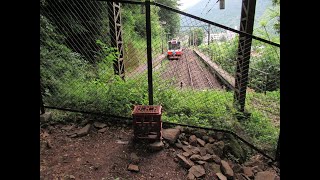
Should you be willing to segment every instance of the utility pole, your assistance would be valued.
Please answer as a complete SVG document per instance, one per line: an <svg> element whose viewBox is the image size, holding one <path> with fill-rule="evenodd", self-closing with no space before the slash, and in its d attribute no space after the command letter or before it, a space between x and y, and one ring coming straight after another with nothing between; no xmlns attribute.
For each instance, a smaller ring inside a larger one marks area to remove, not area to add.
<svg viewBox="0 0 320 180"><path fill-rule="evenodd" d="M219 8L221 9L225 9L225 0L218 0L220 1L219 6L220 4Z"/></svg>
<svg viewBox="0 0 320 180"><path fill-rule="evenodd" d="M208 47L210 43L210 23L208 26Z"/></svg>
<svg viewBox="0 0 320 180"><path fill-rule="evenodd" d="M194 43L195 39L194 34L194 30L192 31L193 33L193 46L195 45L195 41Z"/></svg>
<svg viewBox="0 0 320 180"><path fill-rule="evenodd" d="M163 26L164 25L167 23L165 21L161 21L160 24L162 28L162 36L161 40L162 44L162 49L161 47L162 51L162 55L164 53L163 46L163 33L164 35L163 31L164 33Z"/></svg>
<svg viewBox="0 0 320 180"><path fill-rule="evenodd" d="M124 80L125 76L125 71L123 59L123 54L124 56L123 49L122 31L121 14L121 10L120 3L118 2L107 2L108 8L109 27L111 42L111 46L117 49L119 53L118 52L117 58L114 62L113 64L114 68L114 73L118 75Z"/></svg>

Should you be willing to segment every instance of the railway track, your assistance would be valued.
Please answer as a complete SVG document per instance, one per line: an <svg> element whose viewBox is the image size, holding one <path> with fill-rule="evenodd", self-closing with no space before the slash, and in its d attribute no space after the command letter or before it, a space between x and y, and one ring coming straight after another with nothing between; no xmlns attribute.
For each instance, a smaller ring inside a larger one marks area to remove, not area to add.
<svg viewBox="0 0 320 180"><path fill-rule="evenodd" d="M206 72L200 64L202 62L198 62L198 58L196 57L192 51L188 50L189 58L186 57L186 53L185 55L185 59L184 59L187 64L188 72L188 76L190 80L190 84L193 89L206 89L208 88L211 89L215 87L208 76L208 72Z"/></svg>
<svg viewBox="0 0 320 180"><path fill-rule="evenodd" d="M194 89L194 86L192 78L191 73L190 65L189 64L188 59L184 53L185 60L184 58L184 62L186 63L188 71L188 75L191 87Z"/></svg>
<svg viewBox="0 0 320 180"><path fill-rule="evenodd" d="M166 79L170 79L173 81L169 84L176 87L194 89L194 90L201 89L221 89L221 85L212 73L208 69L203 66L202 62L198 62L199 60L195 53L189 49L185 49L182 57L178 60L168 60L169 62L164 70L162 74L162 78Z"/></svg>
<svg viewBox="0 0 320 180"><path fill-rule="evenodd" d="M203 69L197 60L195 60L195 61L197 65L200 69L204 76L203 76L207 81L210 87L210 88L214 88L212 83L205 72L204 71Z"/></svg>

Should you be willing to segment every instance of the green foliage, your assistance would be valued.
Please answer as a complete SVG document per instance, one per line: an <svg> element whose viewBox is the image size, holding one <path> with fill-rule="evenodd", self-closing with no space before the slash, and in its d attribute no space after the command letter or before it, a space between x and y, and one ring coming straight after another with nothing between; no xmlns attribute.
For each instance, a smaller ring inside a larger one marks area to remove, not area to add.
<svg viewBox="0 0 320 180"><path fill-rule="evenodd" d="M62 44L57 42L59 40L63 41L64 37L55 32L55 29L47 18L43 16L40 16L40 31L41 35L40 44L40 74L42 82L42 88L46 95L53 95L59 92L59 85L65 82L65 80L76 77L78 79L85 79L93 75L89 73L81 73L89 68L87 64L78 53L72 52L69 48Z"/></svg>
<svg viewBox="0 0 320 180"><path fill-rule="evenodd" d="M189 44L193 44L194 42L195 46L198 46L202 44L205 34L202 28L196 28L192 30L190 30L189 37L190 37L189 40Z"/></svg>
<svg viewBox="0 0 320 180"><path fill-rule="evenodd" d="M277 22L274 24L274 28L279 35L280 31L280 0L273 0L273 4L275 8L275 11L273 12L273 16L277 18Z"/></svg>
<svg viewBox="0 0 320 180"><path fill-rule="evenodd" d="M279 43L280 25L280 1L276 0L273 0L272 6L270 8L266 9L264 13L260 19L259 25L263 28L261 29L255 29L255 34L259 35L261 37L265 38L269 38L269 36L274 39L271 40Z"/></svg>
<svg viewBox="0 0 320 180"><path fill-rule="evenodd" d="M248 93L247 96L246 107L248 111L252 113L250 119L246 121L241 122L241 124L245 129L246 132L251 135L254 143L258 145L263 149L270 150L271 152L275 151L277 139L279 135L280 129L280 91L274 91L272 92L267 92L266 95L259 93Z"/></svg>
<svg viewBox="0 0 320 180"><path fill-rule="evenodd" d="M236 58L238 47L237 45L238 41L238 37L236 37L229 41L212 41L208 47L206 44L199 46L199 49L207 54L207 56L211 57L211 59L219 65L226 71L230 74L233 75L235 72Z"/></svg>
<svg viewBox="0 0 320 180"><path fill-rule="evenodd" d="M256 56L252 56L250 60L250 67L266 73L268 74L266 75L257 71L251 71L250 77L253 81L254 82L250 82L250 87L260 86L259 88L265 89L265 86L267 91L270 91L279 90L280 86L280 48L269 45L265 43L254 41L253 44L253 48L252 48ZM262 81L263 83L262 87L261 88L261 83L255 83L254 81Z"/></svg>
<svg viewBox="0 0 320 180"><path fill-rule="evenodd" d="M262 115L262 113L258 111L254 110L253 109L250 119L242 122L243 127L245 127L245 131L250 134L251 134L255 144L259 145L262 149L265 149L270 151L274 151L276 146L275 147L278 137L279 133L279 129L276 128L270 123L270 119L269 119Z"/></svg>
<svg viewBox="0 0 320 180"><path fill-rule="evenodd" d="M106 3L93 3L92 1L82 0L75 1L63 0L55 1L57 0L40 0L41 14L50 20L65 37L64 45L66 45L71 50L80 54L87 60L90 62L95 62L95 53L100 48L95 44L96 39L107 39L107 34L106 30L108 30L107 19Z"/></svg>
<svg viewBox="0 0 320 180"><path fill-rule="evenodd" d="M140 65L145 64L147 60L146 59L146 21L145 14L141 14L141 6L126 4L124 4L121 12L122 14L123 32L123 37L125 42L124 45L124 57L125 67L127 71L131 71ZM160 8L152 6L150 15L151 15L152 39L152 45L160 45L162 40L164 31L164 27L160 27L160 18L158 15ZM153 56L158 56L161 52L161 48L153 48Z"/></svg>
<svg viewBox="0 0 320 180"><path fill-rule="evenodd" d="M165 21L166 23L165 28L166 26L166 32L171 34L171 37L175 37L177 34L180 28L180 18L179 14L165 9L163 8L161 8L158 12L159 18L160 16L160 21ZM166 5L166 6L174 8L174 9L178 9L178 0L158 0L155 2Z"/></svg>

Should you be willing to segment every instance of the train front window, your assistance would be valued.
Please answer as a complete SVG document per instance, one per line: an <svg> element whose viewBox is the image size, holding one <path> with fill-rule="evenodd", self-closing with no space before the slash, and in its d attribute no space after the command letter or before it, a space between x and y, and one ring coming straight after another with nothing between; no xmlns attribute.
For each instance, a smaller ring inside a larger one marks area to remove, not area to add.
<svg viewBox="0 0 320 180"><path fill-rule="evenodd" d="M176 50L180 49L180 43L176 44L169 43L169 49L172 50Z"/></svg>

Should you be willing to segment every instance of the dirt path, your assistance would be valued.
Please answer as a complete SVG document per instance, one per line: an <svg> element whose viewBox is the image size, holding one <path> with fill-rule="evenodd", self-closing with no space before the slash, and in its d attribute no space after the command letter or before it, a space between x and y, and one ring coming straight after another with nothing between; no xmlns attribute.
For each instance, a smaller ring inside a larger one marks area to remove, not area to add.
<svg viewBox="0 0 320 180"><path fill-rule="evenodd" d="M52 148L48 149L41 149L40 158L40 173L41 179L60 179L66 176L73 176L77 179L93 180L110 179L117 179L115 178L125 179L186 179L185 171L178 163L173 160L176 153L172 148L162 150L162 151L155 153L148 152L143 146L138 145L134 146L132 142L133 133L131 128L110 128L104 133L92 132L87 136L76 138L71 138L67 136L67 131L61 130L61 126L57 126L44 138L50 141ZM127 170L127 167L130 163L130 153L135 153L140 159L139 167L140 169L140 173L131 172ZM119 142L128 142L128 144L119 144Z"/></svg>
<svg viewBox="0 0 320 180"><path fill-rule="evenodd" d="M187 179L191 172L200 176L196 179L210 180L217 178L217 173L223 172L226 176L230 175L240 180L243 175L254 178L260 173L268 173L272 177L280 176L280 170L275 169L267 166L267 160L259 155L253 157L241 165L234 162L224 156L225 152L229 152L232 146L228 146L228 141L223 134L217 133L208 137L206 132L196 130L187 136L187 130L181 131L186 133L178 134L180 147L176 144L171 146L164 140L165 146L159 151L149 151L148 144L134 142L132 138L133 134L132 127L124 124L113 125L110 123L104 127L104 133L101 128L95 128L93 124L85 136L72 138L68 136L74 132L79 132L89 125L84 126L70 125L60 125L50 126L45 129L40 128L40 180L109 180L138 179L136 180L149 179L184 180ZM138 165L138 172L133 172L127 169L129 164L133 164ZM242 168L248 168L248 172L242 172ZM226 172L235 170L234 175ZM182 154L186 160L182 164ZM190 167L186 167L186 161L189 163ZM230 169L224 173L224 168ZM199 138L194 135L197 131ZM176 132L180 133L180 130L175 129ZM197 158L202 160L203 161L196 160ZM193 163L202 164L197 165ZM228 163L226 165L221 163ZM204 142L205 136L207 137Z"/></svg>

